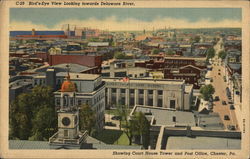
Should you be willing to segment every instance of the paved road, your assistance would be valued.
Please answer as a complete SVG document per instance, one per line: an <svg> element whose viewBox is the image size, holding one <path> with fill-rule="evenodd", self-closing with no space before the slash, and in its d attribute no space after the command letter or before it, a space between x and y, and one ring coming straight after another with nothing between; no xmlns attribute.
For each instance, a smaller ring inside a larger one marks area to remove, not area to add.
<svg viewBox="0 0 250 159"><path fill-rule="evenodd" d="M216 55L214 58L213 68L210 75L213 79L213 81L211 84L214 86L215 90L214 96L219 96L220 100L215 102L214 103L213 111L219 113L220 117L223 122L224 126L225 124L225 129L227 129L227 126L230 125L235 125L237 128L237 121L236 116L234 110L230 110L230 104L228 104L228 100L229 101L226 95L226 91L227 83L225 82L224 81L223 77L225 74L223 66L222 67L220 59L218 59L218 54L220 50L223 50L223 46L221 49L221 44L223 44L222 40L220 40L215 47L214 47L216 51ZM228 115L230 119L231 120L224 120L224 115ZM226 101L227 105L222 105L222 100ZM220 72L220 76L219 74Z"/></svg>

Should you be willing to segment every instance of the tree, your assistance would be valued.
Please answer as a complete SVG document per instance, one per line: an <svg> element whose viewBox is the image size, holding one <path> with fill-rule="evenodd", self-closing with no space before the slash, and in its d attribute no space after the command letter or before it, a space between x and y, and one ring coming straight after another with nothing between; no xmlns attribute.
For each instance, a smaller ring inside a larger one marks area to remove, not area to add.
<svg viewBox="0 0 250 159"><path fill-rule="evenodd" d="M79 116L79 123L80 129L87 130L89 135L91 135L92 131L94 128L96 124L96 115L89 105L85 104L83 104L80 109Z"/></svg>
<svg viewBox="0 0 250 159"><path fill-rule="evenodd" d="M227 54L225 51L220 51L218 55L218 57L222 59L223 60L226 58Z"/></svg>
<svg viewBox="0 0 250 159"><path fill-rule="evenodd" d="M213 58L215 56L215 52L214 48L209 48L207 51L207 59Z"/></svg>
<svg viewBox="0 0 250 159"><path fill-rule="evenodd" d="M167 53L167 55L174 55L176 53L172 50L168 50Z"/></svg>
<svg viewBox="0 0 250 159"><path fill-rule="evenodd" d="M117 113L120 117L119 122L120 120L120 130L121 128L122 121L124 121L124 125L122 126L124 126L123 131L125 133L129 140L129 145L132 145L132 141L134 130L133 121L132 121L128 119L129 113L129 108L128 110L127 106L120 104L118 104L117 107Z"/></svg>
<svg viewBox="0 0 250 159"><path fill-rule="evenodd" d="M204 85L206 86L201 87L200 91L202 98L206 101L210 100L209 99L212 95L213 93L214 95L215 90L213 86L210 84L208 85Z"/></svg>
<svg viewBox="0 0 250 159"><path fill-rule="evenodd" d="M155 49L152 50L152 54L158 54L160 51L160 49L153 48Z"/></svg>
<svg viewBox="0 0 250 159"><path fill-rule="evenodd" d="M32 121L33 126L32 128L32 132L33 136L29 139L34 140L47 140L55 133L56 129L55 130L57 123L57 116L54 109L51 108L47 106L45 106L37 112L33 120ZM50 118L46 117L49 116L50 116Z"/></svg>
<svg viewBox="0 0 250 159"><path fill-rule="evenodd" d="M115 52L114 57L114 58L119 59L125 59L126 57L126 55L124 53L120 52Z"/></svg>
<svg viewBox="0 0 250 159"><path fill-rule="evenodd" d="M38 86L34 88L33 87L32 92L28 93L23 93L18 96L13 103L10 104L10 139L19 139L26 140L33 136L37 134L36 139L41 140L47 140L49 136L47 135L42 137L38 135L45 135L44 130L50 130L51 133L55 132L57 128L57 121L56 117L53 92L51 87ZM45 122L49 120L49 123ZM50 129L53 127L55 129ZM45 111L42 113L41 111ZM43 119L47 119L46 121ZM46 111L45 110L50 110Z"/></svg>
<svg viewBox="0 0 250 159"><path fill-rule="evenodd" d="M195 36L194 39L195 44L196 43L200 42L200 38L201 40L200 36Z"/></svg>
<svg viewBox="0 0 250 159"><path fill-rule="evenodd" d="M135 112L135 114L133 115L131 120L133 124L132 125L133 128L131 129L134 131L134 135L139 135L140 137L140 142L143 146L145 149L149 146L150 136L150 126L149 122L145 116L144 113L140 112Z"/></svg>
<svg viewBox="0 0 250 159"><path fill-rule="evenodd" d="M116 106L116 111L119 117L119 127L121 131L122 120L125 120L126 116L128 115L127 110L125 106L126 105L118 104Z"/></svg>

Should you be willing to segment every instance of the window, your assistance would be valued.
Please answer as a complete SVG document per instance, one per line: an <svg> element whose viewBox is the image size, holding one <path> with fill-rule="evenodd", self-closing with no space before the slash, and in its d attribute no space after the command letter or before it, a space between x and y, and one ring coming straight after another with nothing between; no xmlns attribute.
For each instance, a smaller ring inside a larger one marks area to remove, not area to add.
<svg viewBox="0 0 250 159"><path fill-rule="evenodd" d="M158 104L157 105L158 107L162 107L162 99L158 99Z"/></svg>
<svg viewBox="0 0 250 159"><path fill-rule="evenodd" d="M116 88L112 88L111 91L112 93L116 93Z"/></svg>
<svg viewBox="0 0 250 159"><path fill-rule="evenodd" d="M170 100L170 108L176 109L175 108L175 102L176 104L175 100Z"/></svg>
<svg viewBox="0 0 250 159"><path fill-rule="evenodd" d="M162 90L158 90L158 95L162 95L163 93L163 91Z"/></svg>
<svg viewBox="0 0 250 159"><path fill-rule="evenodd" d="M130 93L134 93L135 92L134 89L130 89Z"/></svg>
<svg viewBox="0 0 250 159"><path fill-rule="evenodd" d="M125 89L121 89L121 93L125 93Z"/></svg>
<svg viewBox="0 0 250 159"><path fill-rule="evenodd" d="M148 101L148 106L153 106L153 98L149 98Z"/></svg>
<svg viewBox="0 0 250 159"><path fill-rule="evenodd" d="M153 90L148 90L148 94L153 94Z"/></svg>
<svg viewBox="0 0 250 159"><path fill-rule="evenodd" d="M59 106L60 106L60 98L56 98L56 105Z"/></svg>
<svg viewBox="0 0 250 159"><path fill-rule="evenodd" d="M144 104L144 102L143 98L139 98L139 103L137 104L142 105Z"/></svg>
<svg viewBox="0 0 250 159"><path fill-rule="evenodd" d="M64 95L63 98L63 106L68 106L68 101L67 103L68 99L68 95Z"/></svg>
<svg viewBox="0 0 250 159"><path fill-rule="evenodd" d="M64 130L64 137L68 137L68 130Z"/></svg>
<svg viewBox="0 0 250 159"><path fill-rule="evenodd" d="M82 102L79 98L78 103L79 106L80 104L81 106Z"/></svg>
<svg viewBox="0 0 250 159"><path fill-rule="evenodd" d="M143 89L139 89L139 94L143 94L144 92L144 90Z"/></svg>
<svg viewBox="0 0 250 159"><path fill-rule="evenodd" d="M130 106L134 106L135 103L134 102L135 99L132 97L130 99Z"/></svg>

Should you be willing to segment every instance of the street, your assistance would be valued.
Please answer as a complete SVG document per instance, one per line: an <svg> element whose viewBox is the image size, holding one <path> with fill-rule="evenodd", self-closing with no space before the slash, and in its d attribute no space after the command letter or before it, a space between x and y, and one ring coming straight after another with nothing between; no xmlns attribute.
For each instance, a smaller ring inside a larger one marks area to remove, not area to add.
<svg viewBox="0 0 250 159"><path fill-rule="evenodd" d="M217 96L219 96L220 101L214 101L214 104L213 111L219 113L221 120L222 120L225 127L226 130L228 126L229 125L233 125L236 127L236 131L238 129L237 120L235 113L235 111L230 109L230 105L232 104L228 104L229 101L226 94L227 83L224 81L223 77L225 76L225 72L222 64L221 59L218 58L218 53L222 50L224 49L220 47L224 45L221 38L220 40L214 47L216 54L214 58L213 59L213 65L212 63L213 68L211 72L210 73L211 78L213 78L213 82L211 82L211 83L215 89L214 97ZM229 116L229 120L224 120L224 116L227 115ZM222 104L222 101L226 101L227 104L225 105Z"/></svg>

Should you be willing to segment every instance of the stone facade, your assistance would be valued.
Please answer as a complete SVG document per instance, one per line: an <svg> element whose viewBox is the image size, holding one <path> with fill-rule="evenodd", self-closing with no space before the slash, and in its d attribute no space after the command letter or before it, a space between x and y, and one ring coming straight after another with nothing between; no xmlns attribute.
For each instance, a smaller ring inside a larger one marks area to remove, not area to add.
<svg viewBox="0 0 250 159"><path fill-rule="evenodd" d="M132 79L125 81L118 78L106 78L102 80L106 81L106 97L107 107L113 107L117 104L123 104L132 107L135 105L143 105L148 106L159 107L170 108L180 110L189 110L192 97L192 89L193 89L191 85L186 85L184 80L165 80L143 79Z"/></svg>

